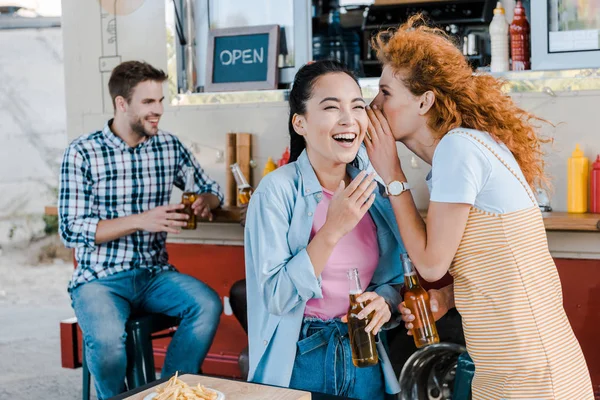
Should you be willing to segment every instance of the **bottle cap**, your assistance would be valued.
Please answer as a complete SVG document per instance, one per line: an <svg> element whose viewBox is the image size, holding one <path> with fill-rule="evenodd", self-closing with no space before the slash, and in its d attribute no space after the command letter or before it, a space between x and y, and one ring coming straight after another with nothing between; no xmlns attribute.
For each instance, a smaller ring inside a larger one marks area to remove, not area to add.
<svg viewBox="0 0 600 400"><path fill-rule="evenodd" d="M584 157L584 154L582 150L580 149L579 144L576 144L576 148L575 149L572 153L572 155L571 157L575 158Z"/></svg>
<svg viewBox="0 0 600 400"><path fill-rule="evenodd" d="M600 155L598 155L596 161L592 164L592 168L595 169L596 169L600 170Z"/></svg>
<svg viewBox="0 0 600 400"><path fill-rule="evenodd" d="M502 14L503 15L505 14L505 10L503 7L501 2L499 1L498 0L496 7L493 11L494 15Z"/></svg>

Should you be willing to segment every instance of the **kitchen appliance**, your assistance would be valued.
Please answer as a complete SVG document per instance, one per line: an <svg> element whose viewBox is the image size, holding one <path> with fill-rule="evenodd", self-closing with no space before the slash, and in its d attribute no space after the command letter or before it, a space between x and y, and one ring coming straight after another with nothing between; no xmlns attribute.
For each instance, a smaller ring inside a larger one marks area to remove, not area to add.
<svg viewBox="0 0 600 400"><path fill-rule="evenodd" d="M363 31L363 53L362 58L364 75L368 77L375 77L381 74L381 66L371 45L371 38L382 30L397 27L404 22L412 15L420 12L433 24L443 29L456 40L457 45L462 50L474 69L489 66L491 55L489 31L489 25L492 19L496 0L434 0L428 1L417 0L413 1L403 1L399 4L385 5L379 5L375 4L369 7L364 20Z"/></svg>

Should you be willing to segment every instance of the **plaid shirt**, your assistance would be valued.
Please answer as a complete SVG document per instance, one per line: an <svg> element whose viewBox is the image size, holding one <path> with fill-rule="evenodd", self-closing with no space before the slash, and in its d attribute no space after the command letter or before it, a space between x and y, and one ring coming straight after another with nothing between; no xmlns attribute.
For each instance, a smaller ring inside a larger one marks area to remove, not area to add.
<svg viewBox="0 0 600 400"><path fill-rule="evenodd" d="M174 185L183 190L185 185L183 167L194 166L196 193L212 193L222 201L219 185L206 175L194 157L175 136L162 131L134 148L130 147L110 130L111 119L101 131L82 136L71 143L64 155L61 168L59 196L59 228L61 239L67 247L74 248L78 265L73 274L69 287L69 292L80 284L117 273L137 268L146 268L155 272L175 269L169 263L165 245L167 234L142 231L102 244L95 244L95 235L99 221L117 218L140 213L169 203Z"/></svg>

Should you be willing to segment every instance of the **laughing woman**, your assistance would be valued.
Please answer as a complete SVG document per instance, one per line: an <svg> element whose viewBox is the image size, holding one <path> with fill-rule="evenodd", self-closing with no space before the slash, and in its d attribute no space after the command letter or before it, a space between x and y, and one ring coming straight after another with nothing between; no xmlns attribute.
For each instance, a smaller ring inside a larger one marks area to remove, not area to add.
<svg viewBox="0 0 600 400"><path fill-rule="evenodd" d="M379 188L373 177L357 169L357 155L367 128L368 120L360 88L355 78L342 64L332 61L319 61L303 67L296 76L290 96L291 163L265 176L253 195L247 213L245 236L250 368L250 381L362 399L384 399L384 388L390 393L397 393L398 383L382 345L378 345L380 364L359 369L353 365L347 326L342 321L349 307L347 270L357 267L362 284L369 287L357 300L371 302L361 314L375 313L366 330L376 335L381 329L397 325L394 315L401 299L394 285L402 284L403 274L399 259L403 249L389 202L380 195Z"/></svg>
<svg viewBox="0 0 600 400"><path fill-rule="evenodd" d="M560 280L549 250L542 216L534 196L534 187L544 181L541 142L530 122L534 116L519 108L501 90L501 83L489 75L474 75L462 54L441 31L420 24L416 16L396 31L388 41L376 40L376 47L384 68L380 82L380 91L369 114L371 140L365 142L374 167L392 192L391 201L405 246L417 269L426 280L439 280L448 270L454 278L454 300L462 318L468 352L474 361L473 399L594 399L585 360L563 308ZM418 212L410 192L404 191L406 179L396 149L396 141L400 141L432 167L428 182L431 192L426 226Z"/></svg>

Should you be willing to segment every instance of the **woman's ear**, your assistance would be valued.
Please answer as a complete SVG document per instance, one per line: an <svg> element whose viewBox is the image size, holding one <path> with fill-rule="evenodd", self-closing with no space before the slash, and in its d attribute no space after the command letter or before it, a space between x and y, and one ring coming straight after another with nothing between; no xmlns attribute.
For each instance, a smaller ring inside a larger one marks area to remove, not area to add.
<svg viewBox="0 0 600 400"><path fill-rule="evenodd" d="M292 120L292 124L296 133L299 135L304 136L306 135L306 132L305 127L306 121L303 115L299 115L297 113L293 115Z"/></svg>
<svg viewBox="0 0 600 400"><path fill-rule="evenodd" d="M419 114L421 115L425 115L431 108L435 102L435 94L431 91L427 91L421 95L420 98Z"/></svg>

